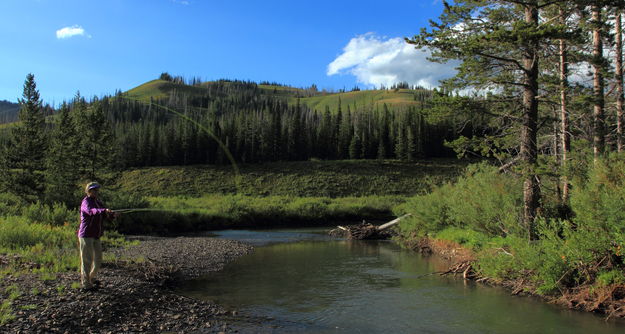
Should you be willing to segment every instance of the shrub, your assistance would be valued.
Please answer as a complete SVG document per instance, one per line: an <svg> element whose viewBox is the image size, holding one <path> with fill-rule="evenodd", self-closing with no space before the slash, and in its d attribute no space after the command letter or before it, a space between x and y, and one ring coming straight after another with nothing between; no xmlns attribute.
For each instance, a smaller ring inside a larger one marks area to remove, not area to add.
<svg viewBox="0 0 625 334"><path fill-rule="evenodd" d="M484 164L477 164L468 167L464 176L460 178L448 194L449 214L451 221L460 226L467 225L476 230L492 235L502 235L515 234L522 235L523 231L520 224L520 216L522 204L522 191L521 182L512 175L500 173L495 167Z"/></svg>
<svg viewBox="0 0 625 334"><path fill-rule="evenodd" d="M407 213L413 214L400 224L400 234L407 236L414 234L421 236L436 232L445 228L453 223L449 214L450 209L447 194L453 186L449 184L437 188L431 193L414 197L409 199L403 204L398 206L394 211L398 216Z"/></svg>
<svg viewBox="0 0 625 334"><path fill-rule="evenodd" d="M483 164L477 164L468 167L464 175L454 184L447 184L437 188L427 195L416 196L395 210L396 214L409 213L413 215L401 228L403 234L415 233L419 236L437 232L449 226L472 229L493 236L504 236L510 234L520 234L524 233L519 222L522 199L521 183L515 177L499 173L496 168Z"/></svg>
<svg viewBox="0 0 625 334"><path fill-rule="evenodd" d="M581 229L591 231L607 242L607 248L611 245L618 246L625 248L625 204L625 156L613 155L597 162L594 167L589 170L587 181L581 181L574 185L574 190L571 195L571 206L575 215L574 222ZM606 250L604 246L596 250Z"/></svg>
<svg viewBox="0 0 625 334"><path fill-rule="evenodd" d="M0 193L0 217L2 216L19 215L21 212L21 208L27 203L23 199L16 195L9 193Z"/></svg>
<svg viewBox="0 0 625 334"><path fill-rule="evenodd" d="M25 250L40 244L47 248L54 249L58 248L75 247L76 235L74 230L66 226L56 227L30 223L25 217L10 217L0 218L2 221L0 224L0 249L15 250Z"/></svg>
<svg viewBox="0 0 625 334"><path fill-rule="evenodd" d="M608 271L604 271L600 273L597 277L597 284L600 286L607 286L613 284L625 284L625 273L620 270L610 270Z"/></svg>
<svg viewBox="0 0 625 334"><path fill-rule="evenodd" d="M31 222L54 226L61 226L66 224L74 226L77 226L79 221L79 215L78 211L69 209L63 204L59 203L55 203L51 205L44 204L37 202L32 204L24 206L21 211L21 214Z"/></svg>
<svg viewBox="0 0 625 334"><path fill-rule="evenodd" d="M480 250L489 243L490 239L488 236L482 233L471 230L454 227L449 227L437 233L435 236L436 239L449 240L469 248L475 251L479 251Z"/></svg>

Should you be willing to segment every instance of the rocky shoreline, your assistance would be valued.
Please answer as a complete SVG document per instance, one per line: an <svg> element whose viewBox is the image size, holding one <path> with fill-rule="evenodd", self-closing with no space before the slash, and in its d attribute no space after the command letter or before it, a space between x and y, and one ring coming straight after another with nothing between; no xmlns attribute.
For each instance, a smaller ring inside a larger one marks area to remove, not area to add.
<svg viewBox="0 0 625 334"><path fill-rule="evenodd" d="M221 270L225 264L236 258L252 251L252 247L237 241L204 237L183 237L171 238L149 237L133 237L140 240L141 244L123 249L105 250L105 254L115 254L115 261L105 261L98 277L102 286L95 291L83 292L76 286L80 275L76 272L57 274L55 279L45 280L35 274L7 275L0 282L0 296L5 300L11 291L15 291L11 305L15 319L0 327L0 333L126 333L149 332L202 333L235 332L232 322L257 322L259 319L248 319L231 310L226 310L217 304L177 295L172 289L177 283L214 271Z"/></svg>

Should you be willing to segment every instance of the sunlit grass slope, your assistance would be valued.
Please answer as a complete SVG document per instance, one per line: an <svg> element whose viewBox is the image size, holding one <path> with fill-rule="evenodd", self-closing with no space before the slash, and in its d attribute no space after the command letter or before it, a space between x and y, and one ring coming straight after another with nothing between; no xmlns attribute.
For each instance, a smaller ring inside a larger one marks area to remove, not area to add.
<svg viewBox="0 0 625 334"><path fill-rule="evenodd" d="M156 99L167 98L170 92L175 90L176 91L185 93L192 96L195 95L201 95L206 92L205 88L175 83L157 79L158 80L153 80L136 87L127 92L127 96L130 98L137 99L143 101L149 101L151 98Z"/></svg>
<svg viewBox="0 0 625 334"><path fill-rule="evenodd" d="M405 89L396 90L366 90L332 94L315 96L313 97L301 98L300 102L307 105L311 108L321 111L325 110L326 106L332 111L337 110L340 101L343 109L347 108L348 104L352 109L360 109L369 107L373 108L380 107L385 103L388 107L395 106L403 106L420 105L419 101L415 100L415 90Z"/></svg>
<svg viewBox="0 0 625 334"><path fill-rule="evenodd" d="M176 196L180 195L197 197L209 194L239 194L253 196L283 196L314 197L318 196L335 197L382 195L413 195L425 192L432 185L455 179L466 164L454 160L437 160L414 162L384 161L370 160L362 161L318 161L280 162L260 164L244 164L239 166L241 173L239 188L235 186L234 172L232 166L222 166L202 165L140 168L123 172L118 182L122 190L148 196Z"/></svg>
<svg viewBox="0 0 625 334"><path fill-rule="evenodd" d="M348 104L352 109L381 108L384 103L390 107L420 105L420 102L415 98L415 94L420 91L409 89L385 90L367 90L337 93L319 93L319 95L310 97L304 97L306 92L302 89L287 86L271 85L264 85L257 85L262 94L277 97L281 97L286 99L291 103L296 103L298 96L300 99L300 103L308 105L311 108L321 111L325 110L326 106L332 111L336 111L340 100L343 108L347 108ZM215 82L204 82L201 86L193 86L169 82L164 80L152 80L128 91L126 96L148 102L151 98L156 99L167 98L170 92L174 90L187 94L191 96L198 95L203 95L207 92L204 87L209 86Z"/></svg>

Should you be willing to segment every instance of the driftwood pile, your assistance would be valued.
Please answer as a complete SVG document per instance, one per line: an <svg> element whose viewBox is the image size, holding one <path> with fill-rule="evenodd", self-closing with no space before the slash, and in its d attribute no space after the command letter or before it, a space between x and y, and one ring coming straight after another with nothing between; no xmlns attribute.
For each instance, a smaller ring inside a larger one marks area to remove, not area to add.
<svg viewBox="0 0 625 334"><path fill-rule="evenodd" d="M473 260L466 260L468 261L463 261L456 264L452 266L446 271L439 274L442 275L453 275L462 274L464 279L468 279L475 278L476 275L473 269Z"/></svg>
<svg viewBox="0 0 625 334"><path fill-rule="evenodd" d="M344 226L339 226L329 232L330 236L344 238L352 240L373 240L388 239L397 234L389 228L397 224L398 224L400 220L411 215L407 214L388 223L378 226L368 223L364 221L360 224Z"/></svg>

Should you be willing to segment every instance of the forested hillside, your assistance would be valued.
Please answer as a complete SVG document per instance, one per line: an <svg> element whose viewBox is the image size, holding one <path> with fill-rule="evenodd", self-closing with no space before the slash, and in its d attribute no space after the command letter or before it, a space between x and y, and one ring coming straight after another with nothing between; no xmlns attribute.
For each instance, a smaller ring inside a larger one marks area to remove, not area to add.
<svg viewBox="0 0 625 334"><path fill-rule="evenodd" d="M122 168L144 166L204 164L220 164L228 162L228 153L238 162L290 161L316 159L389 159L412 160L428 157L454 157L452 150L444 146L444 141L456 139L460 133L471 135L475 128L465 116L440 120L428 114L428 100L441 93L399 85L389 89L332 93L318 91L314 86L306 89L294 88L273 83L260 83L226 80L203 82L195 79L188 81L164 73L160 79L148 82L127 92L87 102L80 96L66 106L70 115L81 115L80 109L92 109L106 118L105 127L110 135L117 166Z"/></svg>
<svg viewBox="0 0 625 334"><path fill-rule="evenodd" d="M13 103L5 100L0 100L0 123L8 123L17 121L18 117L19 106L17 103Z"/></svg>

